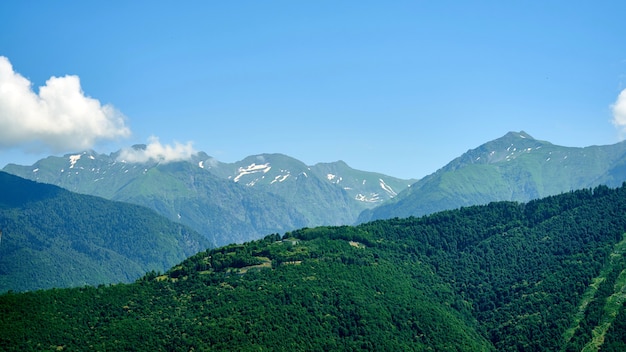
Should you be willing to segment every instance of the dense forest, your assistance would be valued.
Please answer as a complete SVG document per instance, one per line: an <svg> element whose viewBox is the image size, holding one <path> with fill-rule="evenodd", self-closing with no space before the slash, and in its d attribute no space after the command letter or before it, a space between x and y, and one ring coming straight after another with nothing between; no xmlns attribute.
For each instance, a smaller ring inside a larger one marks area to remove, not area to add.
<svg viewBox="0 0 626 352"><path fill-rule="evenodd" d="M624 351L626 344L626 187L614 189L603 186L571 192L525 203L501 202L446 211L419 218L380 220L356 226L305 228L283 234L271 234L261 240L202 251L164 272L152 271L134 283L4 294L0 298L0 346L7 351L40 350L139 350L164 351L217 350L250 351L266 350L495 351Z"/></svg>

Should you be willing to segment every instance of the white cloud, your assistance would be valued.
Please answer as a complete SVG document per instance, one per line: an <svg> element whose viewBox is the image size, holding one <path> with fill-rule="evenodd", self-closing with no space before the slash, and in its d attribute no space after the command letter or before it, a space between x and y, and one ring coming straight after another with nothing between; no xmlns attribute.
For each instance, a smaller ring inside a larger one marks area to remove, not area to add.
<svg viewBox="0 0 626 352"><path fill-rule="evenodd" d="M174 142L174 146L166 145L162 145L157 137L153 136L149 138L149 144L143 148L125 148L120 151L120 154L117 159L121 161L136 163L141 163L151 161L151 160L165 163L177 161L188 160L195 154L198 152L193 149L191 141L185 144L181 144L177 142Z"/></svg>
<svg viewBox="0 0 626 352"><path fill-rule="evenodd" d="M612 122L619 130L620 136L623 139L626 135L626 89L623 89L619 95L615 103L611 106L612 110L613 117Z"/></svg>
<svg viewBox="0 0 626 352"><path fill-rule="evenodd" d="M212 157L210 157L204 161L206 166L211 167L217 167L219 165L219 161L216 159Z"/></svg>
<svg viewBox="0 0 626 352"><path fill-rule="evenodd" d="M40 87L38 93L34 92L30 81L14 71L9 59L0 55L0 148L22 147L32 151L41 151L50 150L58 152L80 149L89 149L98 141L127 137L131 134L130 130L125 124L125 117L110 105L103 105L96 99L86 96L82 90L78 76L51 77L44 86Z"/></svg>

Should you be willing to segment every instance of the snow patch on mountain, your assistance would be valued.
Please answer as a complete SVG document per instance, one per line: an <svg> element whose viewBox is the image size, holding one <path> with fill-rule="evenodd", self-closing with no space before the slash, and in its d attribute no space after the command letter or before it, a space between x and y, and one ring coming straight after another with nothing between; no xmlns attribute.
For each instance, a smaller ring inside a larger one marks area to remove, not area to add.
<svg viewBox="0 0 626 352"><path fill-rule="evenodd" d="M328 180L329 181L334 184L336 184L340 183L343 179L342 177L332 174L328 173L326 176Z"/></svg>
<svg viewBox="0 0 626 352"><path fill-rule="evenodd" d="M71 155L69 156L70 164L70 169L74 167L76 163L81 157L81 155L79 154L75 155Z"/></svg>
<svg viewBox="0 0 626 352"><path fill-rule="evenodd" d="M198 164L199 167L203 169L204 169L204 161L200 161Z"/></svg>
<svg viewBox="0 0 626 352"><path fill-rule="evenodd" d="M385 183L383 179L379 179L379 184L382 189L390 195L390 197L395 197L397 194L390 186Z"/></svg>
<svg viewBox="0 0 626 352"><path fill-rule="evenodd" d="M278 183L285 181L290 175L289 171L285 174L278 175L269 183L272 184L276 182L280 182Z"/></svg>
<svg viewBox="0 0 626 352"><path fill-rule="evenodd" d="M270 164L268 163L257 165L256 163L252 163L252 164L246 167L242 167L238 168L238 175L234 178L234 182L238 182L243 176L247 175L261 172L263 173L267 173L271 168Z"/></svg>
<svg viewBox="0 0 626 352"><path fill-rule="evenodd" d="M266 176L262 176L260 177L255 179L246 184L246 186L250 187L254 186L257 182L261 181L266 178L264 177Z"/></svg>
<svg viewBox="0 0 626 352"><path fill-rule="evenodd" d="M381 201L380 197L378 193L371 193L369 197L360 193L359 193L355 196L355 200L363 202L372 203L379 202Z"/></svg>

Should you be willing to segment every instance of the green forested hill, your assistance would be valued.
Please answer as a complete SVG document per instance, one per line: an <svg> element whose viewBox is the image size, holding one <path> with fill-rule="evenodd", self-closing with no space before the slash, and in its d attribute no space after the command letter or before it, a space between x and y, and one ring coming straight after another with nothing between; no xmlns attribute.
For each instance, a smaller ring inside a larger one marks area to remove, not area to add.
<svg viewBox="0 0 626 352"><path fill-rule="evenodd" d="M38 183L0 172L0 229L2 233L0 240L0 292L31 290L46 288L90 285L132 281L151 270L165 270L189 256L209 247L209 241L192 230L168 220L145 208L91 196L75 194L55 186Z"/></svg>
<svg viewBox="0 0 626 352"><path fill-rule="evenodd" d="M267 236L262 240L200 252L162 274L153 272L132 284L43 291L0 295L0 345L6 350L158 350L178 351L201 350L296 350L537 351L624 350L626 335L626 236L626 186L616 189L601 186L524 203L502 202L447 211L420 218L381 220L353 227L320 227Z"/></svg>

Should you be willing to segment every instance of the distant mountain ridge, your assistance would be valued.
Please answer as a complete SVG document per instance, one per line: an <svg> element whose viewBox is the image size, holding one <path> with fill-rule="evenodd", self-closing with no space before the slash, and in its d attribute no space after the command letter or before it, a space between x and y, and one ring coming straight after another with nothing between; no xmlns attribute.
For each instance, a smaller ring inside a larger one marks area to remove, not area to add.
<svg viewBox="0 0 626 352"><path fill-rule="evenodd" d="M282 154L263 154L250 156L236 163L222 163L202 152L185 161L162 163L155 161L133 163L123 160L119 151L108 155L87 151L60 157L50 157L40 160L31 166L7 165L3 170L21 177L62 187L75 192L100 196L106 198L146 206L173 220L186 224L207 237L214 246L260 238L270 233L283 232L303 227L352 224L361 212L391 198L415 181L399 179L377 173L354 170L343 162L317 164L310 167L298 160Z"/></svg>
<svg viewBox="0 0 626 352"><path fill-rule="evenodd" d="M363 208L370 208L372 204L381 203L396 196L398 192L417 180L413 179L404 180L379 173L362 171L353 169L342 160L330 163L319 163L309 166L294 158L281 154L260 154L247 157L238 162L228 164L216 162L205 154L201 152L198 157L205 156L209 159L199 161L198 165L209 170L216 175L250 187L260 185L264 186L283 183L294 178L316 176L342 188L350 197L359 202L363 202Z"/></svg>
<svg viewBox="0 0 626 352"><path fill-rule="evenodd" d="M366 210L359 216L359 222L396 217L420 216L443 210L498 201L516 201L525 202L530 200L597 185L618 186L626 180L626 142L603 146L591 146L582 148L558 146L548 142L535 139L525 132L508 132L502 137L484 144L474 149L469 150L434 173L413 184L393 199L373 209Z"/></svg>

